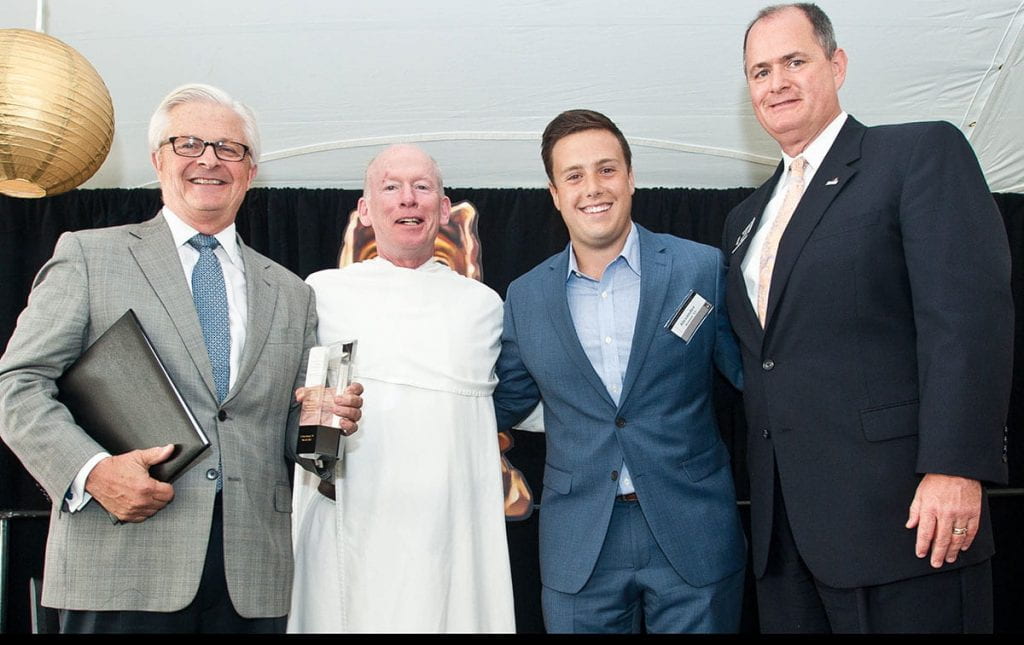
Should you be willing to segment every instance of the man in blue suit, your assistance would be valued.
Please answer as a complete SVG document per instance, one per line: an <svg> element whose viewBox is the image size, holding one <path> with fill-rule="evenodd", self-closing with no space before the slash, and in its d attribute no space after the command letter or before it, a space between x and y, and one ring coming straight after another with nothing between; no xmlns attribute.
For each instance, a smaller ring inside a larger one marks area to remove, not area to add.
<svg viewBox="0 0 1024 645"><path fill-rule="evenodd" d="M743 589L745 544L736 508L729 454L718 433L712 403L713 365L739 387L741 359L725 312L723 259L717 249L666 235L654 234L631 222L631 199L634 189L630 149L621 131L605 116L589 110L571 110L556 117L543 132L542 150L551 196L569 231L570 245L511 284L507 292L501 354L497 366L500 383L494 395L499 429L513 426L543 399L547 443L540 527L540 558L545 625L549 632L638 632L643 624L649 632L720 632L737 630Z"/></svg>

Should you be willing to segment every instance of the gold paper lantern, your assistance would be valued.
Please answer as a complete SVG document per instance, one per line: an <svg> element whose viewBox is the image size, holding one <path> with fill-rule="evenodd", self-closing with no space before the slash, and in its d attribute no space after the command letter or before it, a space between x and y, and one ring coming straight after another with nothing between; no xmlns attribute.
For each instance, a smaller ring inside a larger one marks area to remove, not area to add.
<svg viewBox="0 0 1024 645"><path fill-rule="evenodd" d="M84 57L68 45L50 36L30 30L0 28L0 193L15 197L41 197L66 192L82 184L98 170L110 150L114 128L113 106L110 95L100 76Z"/></svg>

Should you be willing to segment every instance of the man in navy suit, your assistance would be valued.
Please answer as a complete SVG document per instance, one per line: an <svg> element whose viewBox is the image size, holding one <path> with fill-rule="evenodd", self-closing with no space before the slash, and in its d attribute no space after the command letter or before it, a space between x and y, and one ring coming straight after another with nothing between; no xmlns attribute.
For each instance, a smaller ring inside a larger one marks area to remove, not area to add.
<svg viewBox="0 0 1024 645"><path fill-rule="evenodd" d="M556 117L543 132L542 153L553 200L569 231L570 245L511 284L507 292L501 353L497 367L500 383L494 395L499 429L513 426L543 399L547 446L540 524L540 558L545 625L550 632L637 632L643 623L650 632L734 631L738 628L745 564L745 544L736 508L729 454L718 433L712 403L714 367L739 386L740 357L725 312L722 253L711 247L648 231L631 222L631 200L634 184L629 146L620 130L605 116L589 110L571 110Z"/></svg>
<svg viewBox="0 0 1024 645"><path fill-rule="evenodd" d="M730 259L728 303L743 355L751 488L753 559L763 632L931 632L992 631L992 539L983 481L1006 482L1004 430L1011 381L1013 324L1009 251L1004 227L969 142L949 123L919 123L866 128L841 110L838 95L848 64L827 16L813 4L768 7L750 24L744 46L745 73L756 117L782 149L783 160L774 176L729 215L723 242Z"/></svg>

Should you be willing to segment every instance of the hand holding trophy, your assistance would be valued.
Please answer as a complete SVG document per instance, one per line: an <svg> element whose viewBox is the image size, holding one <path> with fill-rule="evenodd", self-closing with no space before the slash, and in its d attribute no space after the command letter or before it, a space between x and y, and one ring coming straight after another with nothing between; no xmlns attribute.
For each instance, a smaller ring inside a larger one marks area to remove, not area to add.
<svg viewBox="0 0 1024 645"><path fill-rule="evenodd" d="M353 371L356 340L350 340L310 348L305 386L297 395L301 401L300 424L296 453L301 458L313 460L318 470L328 469L341 455L341 437L355 431L354 426L351 431L344 429L343 418L335 413L335 395L342 393L351 382Z"/></svg>

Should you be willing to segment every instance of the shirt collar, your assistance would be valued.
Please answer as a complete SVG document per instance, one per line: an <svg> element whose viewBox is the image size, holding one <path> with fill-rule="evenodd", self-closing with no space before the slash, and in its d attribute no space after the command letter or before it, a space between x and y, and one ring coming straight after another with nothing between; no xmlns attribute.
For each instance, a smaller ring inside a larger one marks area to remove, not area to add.
<svg viewBox="0 0 1024 645"><path fill-rule="evenodd" d="M640 275L640 266L639 243L637 229L635 223L631 223L630 231L627 236L626 240L618 256L609 263L609 266L621 258L625 261L627 266L638 276ZM578 269L575 253L570 242L568 251L569 259L568 268L566 277L567 281Z"/></svg>
<svg viewBox="0 0 1024 645"><path fill-rule="evenodd" d="M844 110L840 113L797 157L803 156L810 169L818 170L847 119L848 115ZM795 158L783 153L784 167L787 172Z"/></svg>
<svg viewBox="0 0 1024 645"><path fill-rule="evenodd" d="M170 230L176 248L185 245L189 246L188 241L199 232L186 223L168 207L164 205L162 212ZM214 235L227 254L232 263L239 267L243 267L238 243L235 224L232 222L229 226Z"/></svg>

